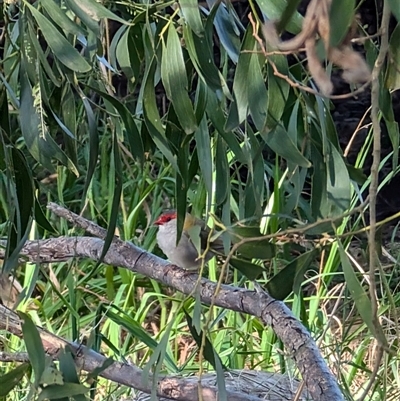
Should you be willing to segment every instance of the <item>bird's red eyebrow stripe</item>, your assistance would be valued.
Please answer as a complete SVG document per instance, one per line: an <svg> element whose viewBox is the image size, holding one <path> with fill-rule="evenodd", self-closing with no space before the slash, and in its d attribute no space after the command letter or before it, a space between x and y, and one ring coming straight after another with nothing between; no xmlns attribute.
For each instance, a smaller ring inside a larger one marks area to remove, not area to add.
<svg viewBox="0 0 400 401"><path fill-rule="evenodd" d="M173 212L168 212L164 213L160 216L159 217L154 223L156 225L161 225L177 217L176 214L176 212L172 211Z"/></svg>

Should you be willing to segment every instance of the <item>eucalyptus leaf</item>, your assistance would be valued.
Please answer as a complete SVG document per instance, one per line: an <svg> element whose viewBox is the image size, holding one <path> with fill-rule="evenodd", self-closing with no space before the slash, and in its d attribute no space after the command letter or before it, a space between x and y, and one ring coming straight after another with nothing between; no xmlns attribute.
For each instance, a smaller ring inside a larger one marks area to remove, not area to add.
<svg viewBox="0 0 400 401"><path fill-rule="evenodd" d="M289 263L278 272L267 284L267 292L273 297L278 300L283 300L289 296L294 289L294 284L296 281L303 282L301 278L309 268L311 263L314 261L318 253L317 248L304 253ZM296 289L296 293L300 290Z"/></svg>
<svg viewBox="0 0 400 401"><path fill-rule="evenodd" d="M193 133L197 129L196 118L193 109L191 100L188 94L188 81L186 75L187 74L181 46L179 38L174 26L171 24L168 30L167 44L163 46L163 51L161 67L161 73L167 96L173 104L177 116L179 120L180 124L187 134Z"/></svg>
<svg viewBox="0 0 400 401"><path fill-rule="evenodd" d="M277 125L272 131L264 130L261 134L263 138L269 147L275 152L286 159L290 162L303 167L311 167L311 163L303 155L298 149L296 145L289 136L285 128L281 125Z"/></svg>
<svg viewBox="0 0 400 401"><path fill-rule="evenodd" d="M203 36L204 29L199 9L199 4L197 0L179 0L180 7L183 15L186 21L194 33L199 37Z"/></svg>
<svg viewBox="0 0 400 401"><path fill-rule="evenodd" d="M6 397L21 381L26 373L28 373L30 368L30 363L23 363L12 370L6 373L7 374L0 375L0 397Z"/></svg>
<svg viewBox="0 0 400 401"><path fill-rule="evenodd" d="M262 12L266 15L269 20L278 20L284 15L285 11L288 6L288 0L256 0L256 2L259 6ZM286 25L286 29L291 33L296 34L301 31L302 27L303 18L298 11L294 12Z"/></svg>
<svg viewBox="0 0 400 401"><path fill-rule="evenodd" d="M335 47L339 46L343 41L351 25L354 21L356 0L334 0L330 8L330 46Z"/></svg>
<svg viewBox="0 0 400 401"><path fill-rule="evenodd" d="M44 349L38 330L28 315L22 312L17 312L22 320L22 332L25 344L33 370L35 374L35 385L37 389L41 378L46 366L45 355Z"/></svg>
<svg viewBox="0 0 400 401"><path fill-rule="evenodd" d="M56 28L45 16L28 3L26 1L26 4L37 22L47 43L54 53L55 56L67 67L76 72L87 72L91 70L91 67L88 63L70 43Z"/></svg>
<svg viewBox="0 0 400 401"><path fill-rule="evenodd" d="M394 16L395 16L398 22L400 22L400 9L399 2L396 0L388 0L388 3Z"/></svg>

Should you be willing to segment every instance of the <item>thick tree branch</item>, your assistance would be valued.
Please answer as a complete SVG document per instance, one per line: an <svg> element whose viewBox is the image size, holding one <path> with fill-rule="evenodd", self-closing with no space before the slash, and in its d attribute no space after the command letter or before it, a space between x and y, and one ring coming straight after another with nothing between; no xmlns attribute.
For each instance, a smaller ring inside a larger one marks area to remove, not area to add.
<svg viewBox="0 0 400 401"><path fill-rule="evenodd" d="M281 375L263 372L232 371L226 374L226 380L227 394L230 401L256 401L260 399L259 394L272 393L277 393L275 400L282 401L293 399L299 383ZM87 372L91 372L102 367L108 362L107 358L82 345L68 341L39 327L38 330L46 353L56 359L59 351L63 348L68 347L74 355L77 367ZM181 378L174 376L158 376L157 395L165 399L198 401L198 377ZM152 382L144 383L142 376L142 370L135 366L127 363L114 362L102 371L100 376L123 385L139 390L150 395L152 388ZM7 330L22 338L21 321L17 314L4 306L0 304L0 330ZM210 374L202 376L202 394L203 400L212 401L218 401L218 389L214 375ZM24 353L13 354L0 352L0 361L7 362L25 362L29 361L28 355ZM250 386L252 391L247 391Z"/></svg>
<svg viewBox="0 0 400 401"><path fill-rule="evenodd" d="M267 325L271 326L298 367L307 388L313 399L323 401L344 400L336 381L320 353L316 344L306 329L293 315L283 302L277 301L263 291L258 292L226 285L222 285L216 294L216 283L202 278L196 290L200 295L202 303L209 304L213 301L214 305L235 311L242 312L258 317ZM193 294L198 278L198 274L188 274L188 272L136 247L131 243L115 238L104 258L104 262L110 265L121 267L143 274L185 294ZM60 237L60 238L35 241L28 241L23 249L22 254L30 260L46 262L57 260L64 260L68 257L89 258L96 261L100 258L105 243L102 239L87 237L78 237L72 238ZM57 215L62 216L75 225L87 228L91 231L95 225L69 211L51 203L48 207Z"/></svg>

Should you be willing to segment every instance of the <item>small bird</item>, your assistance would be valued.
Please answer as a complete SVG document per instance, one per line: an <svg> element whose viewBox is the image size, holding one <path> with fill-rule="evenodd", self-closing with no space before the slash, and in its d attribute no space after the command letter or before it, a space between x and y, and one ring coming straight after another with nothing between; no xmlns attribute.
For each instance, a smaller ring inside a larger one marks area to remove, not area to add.
<svg viewBox="0 0 400 401"><path fill-rule="evenodd" d="M154 224L158 226L157 241L160 248L167 257L171 263L187 270L199 270L202 264L202 260L192 239L196 240L198 235L200 251L203 252L207 247L208 238L210 231L202 220L195 217L187 213L185 219L182 234L178 245L176 244L177 232L177 215L176 211L172 210L161 214ZM216 253L223 253L223 242L219 237L217 239L209 243L209 249L204 258L204 263L209 261Z"/></svg>

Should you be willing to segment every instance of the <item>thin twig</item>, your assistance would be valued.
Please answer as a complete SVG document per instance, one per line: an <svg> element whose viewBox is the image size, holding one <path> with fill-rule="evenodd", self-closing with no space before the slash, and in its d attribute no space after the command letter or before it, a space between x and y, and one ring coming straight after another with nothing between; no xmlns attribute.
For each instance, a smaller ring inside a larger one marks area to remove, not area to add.
<svg viewBox="0 0 400 401"><path fill-rule="evenodd" d="M378 352L374 364L374 368L368 383L360 400L364 400L373 384L376 378L383 354L383 348L387 348L387 341L379 321L378 314L378 304L376 292L375 267L379 262L376 246L376 203L379 175L379 170L381 146L381 132L380 123L378 115L380 111L379 104L379 96L380 88L379 77L389 49L389 36L388 29L391 12L387 1L384 0L381 24L381 46L372 73L371 98L371 118L373 129L373 160L371 168L371 181L369 190L370 206L370 230L368 235L369 255L369 269L370 285L369 290L372 307L372 317L375 330L374 334L378 342Z"/></svg>

